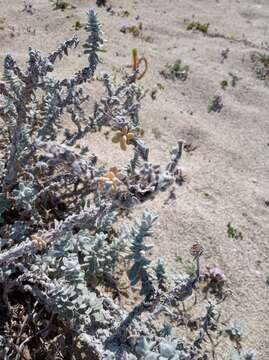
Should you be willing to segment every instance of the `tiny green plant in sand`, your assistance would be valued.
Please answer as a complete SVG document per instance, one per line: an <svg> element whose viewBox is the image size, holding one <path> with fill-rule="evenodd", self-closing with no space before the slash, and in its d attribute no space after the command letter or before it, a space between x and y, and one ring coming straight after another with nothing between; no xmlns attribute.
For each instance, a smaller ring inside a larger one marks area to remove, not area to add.
<svg viewBox="0 0 269 360"><path fill-rule="evenodd" d="M140 21L139 25L129 25L131 26L124 25L120 28L120 32L121 32L124 34L132 34L134 38L139 38L144 41L147 42L152 43L153 41L152 37L148 35L144 35L143 30L143 26L141 22Z"/></svg>
<svg viewBox="0 0 269 360"><path fill-rule="evenodd" d="M73 27L75 30L81 30L79 29L83 28L83 24L79 21L76 21Z"/></svg>
<svg viewBox="0 0 269 360"><path fill-rule="evenodd" d="M174 64L167 64L164 69L160 71L160 74L166 79L170 79L174 81L178 79L184 81L187 79L189 72L189 66L187 65L182 65L182 61L179 59L177 60L176 60Z"/></svg>
<svg viewBox="0 0 269 360"><path fill-rule="evenodd" d="M190 22L187 26L186 30L189 31L193 30L202 32L203 34L207 34L208 32L208 28L209 30L210 23L203 23L205 24L198 22Z"/></svg>
<svg viewBox="0 0 269 360"><path fill-rule="evenodd" d="M107 4L107 0L96 0L96 5L99 7L108 5Z"/></svg>
<svg viewBox="0 0 269 360"><path fill-rule="evenodd" d="M223 92L219 90L218 90L210 101L209 105L208 106L208 111L209 113L213 111L214 112L220 112L223 107Z"/></svg>
<svg viewBox="0 0 269 360"><path fill-rule="evenodd" d="M258 79L266 81L266 84L269 84L269 55L256 52L257 53L252 54L251 56L251 60L253 63L253 70L256 75L256 76Z"/></svg>
<svg viewBox="0 0 269 360"><path fill-rule="evenodd" d="M176 262L181 263L182 263L182 257L180 255L176 255L175 260Z"/></svg>
<svg viewBox="0 0 269 360"><path fill-rule="evenodd" d="M227 225L227 234L229 238L238 239L243 239L243 235L242 232L235 228L231 223L230 221Z"/></svg>
<svg viewBox="0 0 269 360"><path fill-rule="evenodd" d="M226 80L222 80L220 83L222 89L225 90L226 90L226 89L228 86L229 85L228 80L224 79Z"/></svg>
<svg viewBox="0 0 269 360"><path fill-rule="evenodd" d="M127 10L122 10L117 13L118 15L118 16L125 18L123 17L129 17L130 16L130 12Z"/></svg>
<svg viewBox="0 0 269 360"><path fill-rule="evenodd" d="M135 37L139 37L141 34L142 29L142 25L140 23L138 26L134 25L128 26L123 25L120 30L121 32L125 34L127 33L131 34Z"/></svg>
<svg viewBox="0 0 269 360"><path fill-rule="evenodd" d="M63 11L69 7L70 5L69 3L63 0L50 0L50 1L52 4L54 8L54 10L61 10Z"/></svg>

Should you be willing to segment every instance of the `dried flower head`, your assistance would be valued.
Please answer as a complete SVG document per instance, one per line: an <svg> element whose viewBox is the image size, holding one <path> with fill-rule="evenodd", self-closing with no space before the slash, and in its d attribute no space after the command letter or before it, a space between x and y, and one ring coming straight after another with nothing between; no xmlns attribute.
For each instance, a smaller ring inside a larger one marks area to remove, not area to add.
<svg viewBox="0 0 269 360"><path fill-rule="evenodd" d="M192 246L190 249L190 253L194 258L195 259L199 257L203 254L204 250L203 246L201 244L197 243L193 245Z"/></svg>

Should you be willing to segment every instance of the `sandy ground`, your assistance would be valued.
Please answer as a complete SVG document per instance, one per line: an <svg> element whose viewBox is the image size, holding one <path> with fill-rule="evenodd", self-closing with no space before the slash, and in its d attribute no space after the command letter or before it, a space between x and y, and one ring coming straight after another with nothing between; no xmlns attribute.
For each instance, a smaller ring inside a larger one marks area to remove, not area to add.
<svg viewBox="0 0 269 360"><path fill-rule="evenodd" d="M269 88L253 74L250 55L262 46L268 50L259 50L268 54L269 24L269 0L111 0L115 14L112 15L103 8L97 10L108 41L100 70L114 71L120 79L120 69L129 65L131 49L135 47L148 60L149 68L141 83L150 92L142 104L141 119L146 132L145 139L151 149L150 157L154 162L164 164L169 157L169 151L181 137L197 148L191 153L185 153L181 163L188 182L176 189L176 199L167 204L163 203L168 194L163 194L153 201L146 206L160 215L153 240L155 244L154 255L164 255L169 268L183 270L191 259L189 248L195 242L201 242L206 248L205 262L209 264L217 263L224 270L233 294L227 302L225 314L239 320L244 331L245 345L256 349L261 360L269 359L269 288L266 284L266 277L269 273L268 257L269 253L268 237L269 233L269 117ZM85 10L96 3L92 0L72 0L76 8L54 12L48 0L31 0L35 14L23 13L24 0L1 0L0 30L1 62L5 54L10 53L23 65L27 57L27 46L37 48L45 53L52 50L59 42L75 32L72 28L76 21L85 22ZM220 113L207 113L207 105L223 79L229 79L229 71L241 78L235 87L228 87L224 95L224 106ZM165 80L159 73L167 63L172 63L179 58L190 67L190 74L186 82ZM58 70L61 76L72 73L85 62L80 48ZM94 140L90 145L103 161L119 154L115 146ZM210 23L209 34L217 32L224 37L213 37L186 30L186 23L194 19L203 23ZM149 36L150 42L119 31L122 25L138 25L141 21L143 37ZM227 222L243 233L243 238L234 239L227 236ZM164 90L157 89L155 101L149 95L160 83ZM229 48L228 58L221 62L221 51ZM124 18L117 13L127 9L131 15ZM182 263L176 262L176 256L182 257ZM81 29L79 35L86 36Z"/></svg>

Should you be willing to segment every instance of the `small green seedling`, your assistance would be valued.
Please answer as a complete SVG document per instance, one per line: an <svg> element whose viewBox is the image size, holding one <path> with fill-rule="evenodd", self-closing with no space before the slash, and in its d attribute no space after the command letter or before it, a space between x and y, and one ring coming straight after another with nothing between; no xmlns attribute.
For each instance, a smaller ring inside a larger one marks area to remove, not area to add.
<svg viewBox="0 0 269 360"><path fill-rule="evenodd" d="M232 226L230 222L227 225L227 234L229 238L240 239L242 240L243 239L243 235L241 231L239 231L234 227Z"/></svg>
<svg viewBox="0 0 269 360"><path fill-rule="evenodd" d="M208 106L208 113L214 112L218 112L219 113L223 107L223 93L219 90L218 90L210 101L210 102Z"/></svg>
<svg viewBox="0 0 269 360"><path fill-rule="evenodd" d="M207 34L208 33L208 29L210 25L210 23L201 24L200 22L193 22L189 23L186 29L187 31L194 30L202 32L203 34Z"/></svg>
<svg viewBox="0 0 269 360"><path fill-rule="evenodd" d="M74 29L77 30L79 30L84 27L83 26L80 22L81 21L76 21L74 25Z"/></svg>
<svg viewBox="0 0 269 360"><path fill-rule="evenodd" d="M225 90L226 90L226 89L228 86L229 85L228 80L224 79L226 80L222 80L220 83L222 89Z"/></svg>
<svg viewBox="0 0 269 360"><path fill-rule="evenodd" d="M141 29L142 31L141 27L135 26L137 25L134 25L130 26L122 26L120 30L121 32L125 34L125 33L129 33L133 35L135 37L139 37L141 34Z"/></svg>
<svg viewBox="0 0 269 360"><path fill-rule="evenodd" d="M269 55L264 54L260 53L255 53L251 55L251 60L253 63L253 71L255 72L256 76L258 79L266 81L266 82L269 81Z"/></svg>
<svg viewBox="0 0 269 360"><path fill-rule="evenodd" d="M107 4L107 0L96 0L96 5L99 7L108 5Z"/></svg>
<svg viewBox="0 0 269 360"><path fill-rule="evenodd" d="M127 10L123 10L119 12L118 11L118 15L122 17L129 17L130 16L130 12Z"/></svg>
<svg viewBox="0 0 269 360"><path fill-rule="evenodd" d="M153 42L153 38L150 36L149 35L145 36L143 33L143 26L141 22L140 22L138 26L134 25L130 26L127 26L125 25L120 28L120 31L125 34L132 34L133 36L134 37L139 38L144 41L147 42L151 43Z"/></svg>
<svg viewBox="0 0 269 360"><path fill-rule="evenodd" d="M164 70L163 70L159 73L166 79L170 79L174 81L174 80L179 79L183 81L184 81L187 79L189 72L189 66L187 65L182 65L182 61L179 59L173 64L167 64Z"/></svg>
<svg viewBox="0 0 269 360"><path fill-rule="evenodd" d="M69 3L63 0L50 0L50 1L54 7L54 10L61 10L63 11L69 7Z"/></svg>
<svg viewBox="0 0 269 360"><path fill-rule="evenodd" d="M158 89L163 90L166 88L160 83L157 83L157 85Z"/></svg>

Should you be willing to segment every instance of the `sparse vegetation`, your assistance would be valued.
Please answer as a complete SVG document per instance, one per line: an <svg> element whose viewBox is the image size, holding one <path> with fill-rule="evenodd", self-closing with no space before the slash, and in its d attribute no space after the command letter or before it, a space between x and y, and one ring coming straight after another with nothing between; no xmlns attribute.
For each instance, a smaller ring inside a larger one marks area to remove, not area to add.
<svg viewBox="0 0 269 360"><path fill-rule="evenodd" d="M228 86L229 85L228 80L224 79L226 80L222 80L220 83L222 89L225 90L226 90L226 89Z"/></svg>
<svg viewBox="0 0 269 360"><path fill-rule="evenodd" d="M230 221L227 225L227 234L229 238L237 239L241 239L241 240L243 239L243 235L242 232L237 229L233 226L232 225Z"/></svg>
<svg viewBox="0 0 269 360"><path fill-rule="evenodd" d="M269 57L268 55L256 52L251 55L251 60L253 63L253 70L255 73L258 79L263 80L267 83L269 84Z"/></svg>
<svg viewBox="0 0 269 360"><path fill-rule="evenodd" d="M61 10L63 11L69 7L70 7L70 4L67 2L63 0L50 0L50 1L52 4L55 10Z"/></svg>
<svg viewBox="0 0 269 360"><path fill-rule="evenodd" d="M74 29L77 30L81 30L79 29L83 28L83 26L80 21L76 21L74 25Z"/></svg>
<svg viewBox="0 0 269 360"><path fill-rule="evenodd" d="M208 32L209 27L210 25L209 23L205 23L203 24L199 22L190 22L187 26L186 30L188 31L193 30L202 32L203 34L207 34Z"/></svg>
<svg viewBox="0 0 269 360"><path fill-rule="evenodd" d="M152 37L148 35L149 36L144 35L143 30L143 26L141 22L140 22L138 26L137 25L133 25L129 26L123 25L120 30L122 33L127 34L131 34L135 37L137 37L146 42L152 43L153 41Z"/></svg>
<svg viewBox="0 0 269 360"><path fill-rule="evenodd" d="M220 112L223 107L223 93L221 91L217 91L215 94L208 107L208 111L209 113L213 111L214 112Z"/></svg>
<svg viewBox="0 0 269 360"><path fill-rule="evenodd" d="M179 58L174 64L167 64L164 70L160 71L160 74L166 79L170 79L174 81L177 79L184 81L187 79L189 72L189 66L187 65L182 65L182 62Z"/></svg>
<svg viewBox="0 0 269 360"><path fill-rule="evenodd" d="M130 12L127 10L122 10L118 12L118 15L122 17L129 17L130 16Z"/></svg>
<svg viewBox="0 0 269 360"><path fill-rule="evenodd" d="M102 6L106 6L108 1L106 0L96 0L96 5L100 7Z"/></svg>
<svg viewBox="0 0 269 360"><path fill-rule="evenodd" d="M11 55L5 56L3 76L0 84L0 360L34 359L147 360L217 360L223 353L223 349L232 349L231 360L254 360L256 355L254 350L245 350L241 325L226 320L221 315L222 304L229 295L228 282L223 270L217 265L205 266L206 251L199 242L191 246L184 274L180 273L173 262L166 264L164 257L155 259L152 250L152 233L158 216L147 209L140 211L144 203L148 203L161 192L169 191L165 204L175 202L178 186L186 181L180 163L183 151L190 153L198 147L192 144L201 137L183 131L191 140L187 143L178 138L164 166L150 162L150 150L143 138L144 131L139 110L147 91L138 80L147 75L148 63L146 57L140 57L136 48L132 50L132 62L120 83L107 72L97 73L104 42L102 29L94 10L89 10L86 25L72 21L74 30L86 29L87 37L82 46L86 65L68 76L61 62L80 42L76 34L45 56L29 47L26 69ZM177 60L174 64L168 65L161 73L164 78L186 81L190 68ZM156 124L150 128L159 146L169 131L155 117ZM221 93L216 93L208 111L220 111L223 105ZM93 148L98 141L102 150L113 149L109 158L100 160ZM243 234L228 222L227 229L228 238L243 239ZM182 248L180 243L175 258L178 267L184 267ZM199 185L198 192L209 198L204 200L208 206L215 192L206 193ZM66 10L60 6L66 2L53 0L54 9ZM134 220L132 210L139 204L136 210L142 212ZM111 62L113 71L122 73L122 69ZM221 86L226 89L229 80L222 80ZM158 83L155 91L164 89L163 85ZM96 1L99 6L106 5L106 1ZM144 39L140 26L138 38ZM151 91L151 97L156 100L156 92ZM177 125L174 133L176 137L180 129ZM148 82L150 90L156 82ZM169 235L165 243L169 247ZM167 88L173 86L168 81Z"/></svg>
<svg viewBox="0 0 269 360"><path fill-rule="evenodd" d="M125 26L125 25L121 27L120 31L125 34L127 33L131 34L135 37L137 37L141 36L142 26L141 22L139 26L134 25L130 26Z"/></svg>

